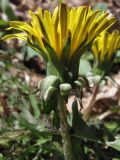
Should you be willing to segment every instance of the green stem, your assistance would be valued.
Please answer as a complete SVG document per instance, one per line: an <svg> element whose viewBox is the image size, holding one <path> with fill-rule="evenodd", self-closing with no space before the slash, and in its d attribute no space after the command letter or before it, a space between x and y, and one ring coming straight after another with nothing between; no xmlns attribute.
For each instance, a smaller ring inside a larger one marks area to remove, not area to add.
<svg viewBox="0 0 120 160"><path fill-rule="evenodd" d="M74 156L72 147L70 134L69 131L69 126L67 120L67 112L65 102L62 96L60 95L59 94L58 101L58 105L60 120L60 126L62 139L63 147L64 154L65 160L75 160L75 156Z"/></svg>

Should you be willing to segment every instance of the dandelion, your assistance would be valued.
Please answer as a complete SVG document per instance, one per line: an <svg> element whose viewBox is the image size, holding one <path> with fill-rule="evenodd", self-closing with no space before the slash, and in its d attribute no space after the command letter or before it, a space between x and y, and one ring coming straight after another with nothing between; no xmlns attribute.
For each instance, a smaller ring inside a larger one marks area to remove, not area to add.
<svg viewBox="0 0 120 160"><path fill-rule="evenodd" d="M116 30L111 33L105 32L101 33L101 35L96 38L93 43L92 50L93 53L95 58L95 68L99 68L99 70L106 73L106 74L109 73L110 70L115 58L117 51L120 47L120 35L119 31Z"/></svg>
<svg viewBox="0 0 120 160"><path fill-rule="evenodd" d="M27 42L28 45L39 53L44 58L45 62L51 66L53 66L49 74L57 74L53 72L57 71L64 81L74 80L78 75L78 71L79 61L81 56L91 45L95 37L97 37L101 32L106 30L110 27L115 23L115 17L109 17L107 12L102 12L102 14L99 10L93 11L91 7L85 6L81 6L77 8L73 7L70 10L66 4L61 4L54 9L53 13L51 13L47 10L43 11L40 7L36 13L33 13L31 10L29 13L32 18L30 23L23 22L19 21L11 21L8 30L14 29L18 31L16 33L4 36L3 39L4 40L15 38L21 39Z"/></svg>
<svg viewBox="0 0 120 160"><path fill-rule="evenodd" d="M61 134L63 144L63 148L65 160L74 160L76 159L74 151L72 147L70 131L70 127L67 120L66 101L67 103L69 95L73 87L74 83L74 91L76 88L76 94L79 98L80 102L82 93L81 91L82 87L82 80L78 78L78 70L79 66L80 58L87 49L91 47L92 43L97 36L102 32L106 30L110 27L115 23L115 17L109 17L107 12L102 12L102 14L99 10L93 11L89 6L83 6L76 8L69 9L66 4L61 4L54 9L53 13L51 13L47 10L43 11L40 7L37 12L38 13L28 12L31 16L31 22L29 23L17 21L11 21L8 30L15 29L17 32L13 34L7 35L3 37L3 40L14 38L23 39L21 40L26 41L29 46L35 50L42 56L45 61L47 65L47 71L49 76L43 79L40 83L40 88L41 106L47 111L45 111L48 115L47 110L49 113L53 110L55 114L56 128L60 125L59 130ZM73 106L73 117L79 116L77 108L77 103L74 103ZM83 76L83 80L87 83L87 81ZM77 131L75 128L74 132L76 135ZM77 120L80 118L78 117Z"/></svg>

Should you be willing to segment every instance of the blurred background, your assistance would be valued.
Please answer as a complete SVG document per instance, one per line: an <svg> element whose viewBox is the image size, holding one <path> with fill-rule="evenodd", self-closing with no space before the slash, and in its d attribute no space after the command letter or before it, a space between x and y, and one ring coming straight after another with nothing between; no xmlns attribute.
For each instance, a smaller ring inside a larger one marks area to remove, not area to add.
<svg viewBox="0 0 120 160"><path fill-rule="evenodd" d="M61 160L63 157L61 146L56 142L57 137L51 138L51 134L42 132L44 128L51 128L51 117L45 115L45 113L50 113L49 109L45 111L42 107L39 98L40 97L30 93L32 93L37 89L37 85L40 80L45 77L46 72L44 63L41 57L34 51L23 42L19 40L14 39L6 42L0 41L0 160ZM103 131L99 135L100 137L102 133L105 137L108 132L112 137L111 132L114 136L118 136L120 133L120 51L118 51L111 73L113 81L108 78L101 86L91 113L92 117L90 121ZM29 21L28 10L36 11L38 7L52 11L59 2L56 0L0 0L0 38L5 35L10 33L4 29L9 26L9 21L14 20ZM107 10L110 14L115 16L117 20L116 24L109 30L110 32L115 29L120 30L120 0L65 0L69 7L83 5L91 5L93 9ZM86 148L86 155L83 160L120 160L120 155L117 151L106 148L104 146L100 145L93 144L89 142ZM80 67L80 74L85 75L92 70L93 62L93 57L90 51L86 51L88 52L82 57ZM90 96L92 93L92 88L90 91L86 90L83 95L83 105L86 106ZM88 150L88 145L92 149ZM53 143L53 139L55 140Z"/></svg>

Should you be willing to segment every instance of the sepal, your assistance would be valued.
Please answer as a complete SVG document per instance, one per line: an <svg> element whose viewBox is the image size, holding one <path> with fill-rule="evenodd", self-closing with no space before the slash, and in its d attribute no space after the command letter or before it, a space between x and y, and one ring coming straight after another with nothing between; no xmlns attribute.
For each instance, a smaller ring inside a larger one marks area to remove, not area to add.
<svg viewBox="0 0 120 160"><path fill-rule="evenodd" d="M88 89L90 88L88 79L84 76L79 76L77 80L74 81L75 88L76 87L82 88L85 87Z"/></svg>
<svg viewBox="0 0 120 160"><path fill-rule="evenodd" d="M49 86L47 90L46 91L46 92L43 96L44 101L48 101L55 92L56 90L57 92L57 88L53 86Z"/></svg>
<svg viewBox="0 0 120 160"><path fill-rule="evenodd" d="M45 47L49 54L49 60L57 67L58 67L59 61L57 54L55 51L50 45L43 37L42 40L42 41Z"/></svg>
<svg viewBox="0 0 120 160"><path fill-rule="evenodd" d="M49 75L51 76L48 76L41 81L39 82L38 87L40 90L40 98L44 100L44 101L48 101L59 87L60 81L61 80L57 77L53 75Z"/></svg>
<svg viewBox="0 0 120 160"><path fill-rule="evenodd" d="M70 92L72 88L72 86L68 83L63 83L65 84L60 84L60 92L62 96L68 96L68 95Z"/></svg>

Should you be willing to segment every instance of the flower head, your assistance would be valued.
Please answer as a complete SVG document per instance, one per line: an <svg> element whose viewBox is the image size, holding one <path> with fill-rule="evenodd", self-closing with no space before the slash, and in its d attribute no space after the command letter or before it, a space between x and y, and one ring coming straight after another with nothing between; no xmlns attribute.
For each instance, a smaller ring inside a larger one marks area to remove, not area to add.
<svg viewBox="0 0 120 160"><path fill-rule="evenodd" d="M66 4L62 4L60 5L54 9L53 13L51 13L47 10L43 11L40 7L37 12L38 13L34 13L31 11L29 12L32 18L30 23L23 22L17 21L11 21L10 24L9 30L14 29L15 29L21 32L19 33L8 35L3 38L4 40L12 38L18 38L23 40L27 42L31 47L39 52L42 56L46 62L50 62L57 68L63 68L63 70L67 67L67 71L71 72L72 75L77 73L79 62L80 57L91 44L95 37L99 35L102 31L106 30L112 25L116 22L114 17L108 17L108 13L104 12L101 13L99 10L94 11L90 8L92 7L85 6L81 6L77 8L75 8L69 9Z"/></svg>
<svg viewBox="0 0 120 160"><path fill-rule="evenodd" d="M95 59L95 63L96 63L95 67L99 68L100 70L106 72L107 74L110 70L112 65L117 52L117 48L118 50L120 47L120 35L119 31L116 30L111 33L105 32L101 33L94 41L92 47L92 51L94 55Z"/></svg>

